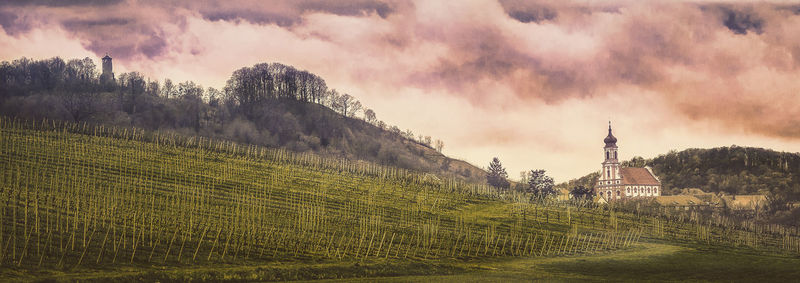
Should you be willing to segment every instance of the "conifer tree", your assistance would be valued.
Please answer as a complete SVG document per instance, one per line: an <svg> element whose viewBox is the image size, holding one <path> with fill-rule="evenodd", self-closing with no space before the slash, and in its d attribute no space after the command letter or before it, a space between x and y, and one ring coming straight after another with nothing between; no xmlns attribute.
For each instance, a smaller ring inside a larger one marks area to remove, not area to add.
<svg viewBox="0 0 800 283"><path fill-rule="evenodd" d="M506 189L510 188L510 184L507 178L508 176L506 170L502 166L502 165L497 157L494 157L488 168L489 173L486 176L488 184L497 188Z"/></svg>

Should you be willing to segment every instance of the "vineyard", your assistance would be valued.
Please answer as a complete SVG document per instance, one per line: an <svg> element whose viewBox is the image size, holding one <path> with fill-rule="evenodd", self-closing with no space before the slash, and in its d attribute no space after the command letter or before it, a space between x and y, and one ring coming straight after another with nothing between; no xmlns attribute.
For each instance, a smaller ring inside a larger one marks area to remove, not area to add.
<svg viewBox="0 0 800 283"><path fill-rule="evenodd" d="M559 203L531 200L529 195L498 192L488 187L390 167L201 138L54 121L24 121L0 117L0 267L17 272L36 270L74 270L117 267L165 267L262 264L274 262L344 262L470 260L509 257L545 257L602 253L630 247L646 239L713 244L800 253L797 230L727 224L723 219L710 220L616 211L583 203ZM297 279L277 276L260 280Z"/></svg>

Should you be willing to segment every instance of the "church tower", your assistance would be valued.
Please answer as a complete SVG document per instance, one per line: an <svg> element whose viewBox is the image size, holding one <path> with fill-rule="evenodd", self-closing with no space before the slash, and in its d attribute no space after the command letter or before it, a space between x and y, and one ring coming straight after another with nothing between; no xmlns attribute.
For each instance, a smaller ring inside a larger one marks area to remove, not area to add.
<svg viewBox="0 0 800 283"><path fill-rule="evenodd" d="M608 135L604 140L605 144L604 149L605 158L602 164L602 170L599 182L601 186L606 185L616 185L620 183L621 175L617 152L618 148L616 144L617 140L612 133L611 122L609 121Z"/></svg>
<svg viewBox="0 0 800 283"><path fill-rule="evenodd" d="M620 166L618 155L617 139L612 133L611 123L609 120L608 134L604 140L604 159L598 180L595 186L594 191L597 201L614 201L632 198L651 197L660 196L661 186L660 182L653 172L648 168L626 167L624 168Z"/></svg>
<svg viewBox="0 0 800 283"><path fill-rule="evenodd" d="M102 59L102 73L100 77L102 82L103 81L114 81L114 76L112 63L112 59L107 53Z"/></svg>

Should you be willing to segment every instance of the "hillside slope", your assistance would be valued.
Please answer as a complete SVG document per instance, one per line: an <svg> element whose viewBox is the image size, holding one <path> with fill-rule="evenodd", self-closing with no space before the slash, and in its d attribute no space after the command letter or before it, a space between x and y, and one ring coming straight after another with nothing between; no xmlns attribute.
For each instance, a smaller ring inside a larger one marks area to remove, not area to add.
<svg viewBox="0 0 800 283"><path fill-rule="evenodd" d="M293 100L280 99L266 102L257 110L258 116L253 118L253 122L240 121L222 127L233 127L235 131L241 128L242 132L236 133L232 136L233 140L258 144L259 139L248 135L257 133L271 135L271 143L266 145L282 147L299 152L309 151L332 157L373 162L380 164L459 178L477 183L484 183L486 174L484 170L466 162L448 157L427 145L406 138L399 134L386 130L360 119L344 116L322 105ZM232 131L230 128L221 131Z"/></svg>
<svg viewBox="0 0 800 283"><path fill-rule="evenodd" d="M527 196L502 194L488 187L379 165L207 139L80 124L45 121L33 123L0 118L0 242L6 243L0 255L0 266L18 266L0 272L0 278L37 269L38 279L59 279L59 270L98 271L120 268L144 271L163 268L223 266L291 262L307 263L303 270L316 268L313 263L343 264L357 276L397 274L394 268L366 271L352 263L402 265L420 261L484 259L514 256L574 254L616 249L633 244L635 222L623 218L614 224L617 230L607 230L602 211L569 212L562 207L539 207L521 201ZM331 270L320 270L307 274L287 273L267 268L250 280L276 280L342 277L337 266ZM184 274L177 277L143 277L135 280L188 280L193 276ZM410 274L433 268L426 263L421 267L405 266ZM572 241L570 250L558 245Z"/></svg>
<svg viewBox="0 0 800 283"><path fill-rule="evenodd" d="M488 187L376 164L180 135L46 120L33 122L0 118L0 235L0 281L84 280L99 281L256 281L450 274L484 270L484 264L512 263L511 259L546 259L568 255L588 257L624 248L640 248L639 240L762 249L774 253L800 253L798 230L747 223L741 225L723 218L701 219L680 213L650 215L581 203L530 202L530 195L499 192Z"/></svg>

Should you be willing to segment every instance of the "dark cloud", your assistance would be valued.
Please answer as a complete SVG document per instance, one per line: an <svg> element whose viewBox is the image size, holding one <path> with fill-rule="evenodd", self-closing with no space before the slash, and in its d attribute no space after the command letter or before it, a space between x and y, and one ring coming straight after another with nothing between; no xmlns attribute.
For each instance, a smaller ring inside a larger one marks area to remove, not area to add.
<svg viewBox="0 0 800 283"><path fill-rule="evenodd" d="M532 1L524 0L498 0L507 15L514 19L524 23L541 23L549 21L556 21L562 18L578 18L591 15L595 13L618 13L620 8L619 4L612 2L601 2L593 3L589 2L580 4L571 3L567 1L546 1L536 0Z"/></svg>
<svg viewBox="0 0 800 283"><path fill-rule="evenodd" d="M0 6L43 6L58 7L81 6L101 6L112 5L120 3L126 0L5 0L0 2Z"/></svg>
<svg viewBox="0 0 800 283"><path fill-rule="evenodd" d="M503 37L499 36L499 31L491 29L469 31L475 35L464 34L458 42L452 42L456 54L466 54L462 57L447 58L438 69L434 71L434 77L439 77L452 88L466 87L482 79L490 79L497 80L507 75L524 63L528 59L513 48Z"/></svg>
<svg viewBox="0 0 800 283"><path fill-rule="evenodd" d="M308 11L321 12L347 16L361 16L373 14L376 14L383 18L387 17L393 12L393 8L388 3L372 0L331 1L316 0L314 1L298 1L298 6L301 11Z"/></svg>
<svg viewBox="0 0 800 283"><path fill-rule="evenodd" d="M111 15L107 16L103 13L98 13L101 14L88 19L80 19L68 18L61 21L61 25L71 33L78 37L89 40L86 48L98 54L108 53L119 59L128 59L138 56L154 59L166 53L169 48L161 25L141 19L128 16L122 17Z"/></svg>
<svg viewBox="0 0 800 283"><path fill-rule="evenodd" d="M666 102L680 113L693 119L715 121L730 128L742 128L767 135L800 138L800 107L777 106L773 103L790 105L800 97L794 95L800 84L791 85L781 81L756 80L747 85L740 82L755 77L784 76L778 69L789 71L800 69L800 35L792 32L800 20L793 20L794 9L784 13L785 7L766 5L760 6L727 4L703 5L688 3L674 5L648 4L617 9L613 6L558 6L509 0L500 2L506 14L518 21L532 25L558 26L566 33L594 28L598 18L613 18L611 25L597 27L604 35L597 37L597 48L580 59L569 58L571 53L546 53L528 52L529 45L522 45L495 23L476 22L436 33L450 50L435 66L412 74L407 82L426 88L443 87L480 105L484 104L486 96L492 96L491 83L510 86L517 98L555 103L572 98L593 96L618 86L634 86L638 89L660 93ZM708 79L698 81L682 73L695 73ZM753 34L759 37L743 39L736 35ZM753 94L752 84L765 84L761 87ZM771 98L766 100L752 99L762 95ZM488 88L476 87L490 81ZM788 54L767 60L776 54ZM764 50L747 50L753 48L769 48ZM731 37L718 31L730 32ZM766 116L770 119L751 119ZM547 37L541 39L546 45Z"/></svg>
<svg viewBox="0 0 800 283"><path fill-rule="evenodd" d="M192 7L198 10L205 19L216 21L220 20L237 22L244 21L259 24L274 24L285 27L294 25L302 22L302 18L306 13L315 12L332 14L344 16L366 16L375 14L383 18L387 17L395 10L389 3L376 0L347 0L335 1L313 0L301 0L286 2L269 2L273 5L266 5L262 2L232 1L212 1L195 3Z"/></svg>
<svg viewBox="0 0 800 283"><path fill-rule="evenodd" d="M303 39L312 37L318 54L308 54L314 61L347 60L352 76L371 74L377 83L408 85L463 97L478 105L496 103L496 88L518 101L556 104L569 99L607 95L622 86L656 94L666 106L691 119L709 120L728 127L741 127L766 134L785 137L799 137L800 110L795 105L800 84L791 79L776 80L785 76L796 78L800 68L800 35L797 31L800 9L798 5L663 3L570 2L499 0L499 4L482 2L446 3L415 3L375 0L340 0L258 1L250 0L173 2L140 0L133 2L114 2L112 7L90 1L58 1L6 2L0 9L0 24L7 33L15 36L38 26L58 25L96 54L111 53L115 59L151 62L186 54L202 57L206 46L192 44L205 34L184 35L187 19L227 22L197 26L218 32L217 28L236 29L239 22L283 27L276 40L293 40L292 35L301 38L291 46L304 46ZM383 78L382 68L369 65L386 63L408 68L391 74L392 79ZM311 14L325 14L356 18L342 21L337 17L303 22ZM425 54L417 61L413 52L427 52L430 46L433 55ZM769 115L771 119L747 119L758 115ZM374 30L363 23L377 23ZM416 9L441 9L445 11L422 11ZM753 99L761 94L770 99Z"/></svg>
<svg viewBox="0 0 800 283"><path fill-rule="evenodd" d="M70 33L84 41L86 48L99 54L108 52L114 54L115 58L124 60L139 56L154 59L167 53L169 49L165 27L174 26L180 30L186 21L186 17L198 13L205 19L213 21L250 22L258 24L275 24L285 27L299 24L306 13L325 13L346 16L362 16L377 15L386 19L393 11L393 7L388 3L377 0L354 0L332 1L312 0L290 1L212 1L168 2L143 0L138 2L79 0L66 1L46 0L20 1L13 0L0 3L0 25L9 35L16 35L27 32L31 27L39 25L58 24Z"/></svg>
<svg viewBox="0 0 800 283"><path fill-rule="evenodd" d="M91 19L87 20L83 19L68 19L63 21L62 25L68 29L73 30L89 29L89 28L109 26L124 26L134 21L131 19L125 18L111 17L113 18L95 19Z"/></svg>
<svg viewBox="0 0 800 283"><path fill-rule="evenodd" d="M543 3L532 2L528 1L506 0L500 0L500 3L507 14L512 18L524 23L529 23L531 22L538 23L555 19L558 15L557 10Z"/></svg>
<svg viewBox="0 0 800 283"><path fill-rule="evenodd" d="M725 27L734 33L743 35L748 33L748 31L760 34L763 32L764 19L760 18L760 16L750 9L735 9L722 6L720 8L722 21Z"/></svg>
<svg viewBox="0 0 800 283"><path fill-rule="evenodd" d="M138 52L143 54L149 58L155 58L165 53L168 48L167 41L162 36L158 35L154 35L149 38L142 41L138 46Z"/></svg>
<svg viewBox="0 0 800 283"><path fill-rule="evenodd" d="M508 14L511 17L521 22L526 23L532 22L539 23L543 21L551 20L556 18L557 14L553 11L545 9L540 10L530 11L509 11Z"/></svg>
<svg viewBox="0 0 800 283"><path fill-rule="evenodd" d="M10 35L15 35L29 30L31 26L30 23L21 18L13 12L0 10L0 26Z"/></svg>
<svg viewBox="0 0 800 283"><path fill-rule="evenodd" d="M209 9L200 11L204 18L211 21L229 21L234 22L245 21L257 24L274 24L285 27L287 26L291 26L299 22L299 18L295 15L287 15L280 13L274 13L266 11L256 11L244 9L240 10L228 10Z"/></svg>

